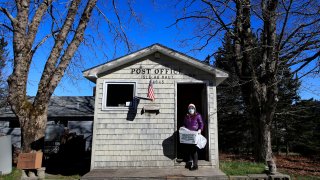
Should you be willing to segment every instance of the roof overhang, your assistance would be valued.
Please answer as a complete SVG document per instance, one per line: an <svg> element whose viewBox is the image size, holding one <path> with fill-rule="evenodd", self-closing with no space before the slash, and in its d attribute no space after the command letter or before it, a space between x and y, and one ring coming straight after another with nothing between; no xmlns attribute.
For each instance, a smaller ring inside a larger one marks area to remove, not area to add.
<svg viewBox="0 0 320 180"><path fill-rule="evenodd" d="M103 64L97 66L84 71L83 72L83 76L95 83L100 74L105 73L106 73L111 70L118 67L135 61L139 59L152 54L156 52L158 52L192 66L214 75L216 79L216 85L218 85L222 82L228 77L228 73L222 70L215 68L204 63L196 59L179 52L159 44L155 44L148 47L128 55L119 58Z"/></svg>

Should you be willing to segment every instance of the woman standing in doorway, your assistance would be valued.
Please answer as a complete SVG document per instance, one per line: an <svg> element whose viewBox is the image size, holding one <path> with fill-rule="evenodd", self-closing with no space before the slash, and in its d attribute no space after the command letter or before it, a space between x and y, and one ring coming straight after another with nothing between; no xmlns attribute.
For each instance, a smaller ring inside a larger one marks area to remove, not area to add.
<svg viewBox="0 0 320 180"><path fill-rule="evenodd" d="M184 126L188 129L192 131L198 131L198 132L200 135L202 130L203 132L204 124L201 116L196 110L196 108L194 104L189 104L188 107L188 112L184 119ZM198 147L194 144L189 144L187 145L188 149L188 154L189 162L186 163L186 168L188 168L191 170L197 170L198 168Z"/></svg>

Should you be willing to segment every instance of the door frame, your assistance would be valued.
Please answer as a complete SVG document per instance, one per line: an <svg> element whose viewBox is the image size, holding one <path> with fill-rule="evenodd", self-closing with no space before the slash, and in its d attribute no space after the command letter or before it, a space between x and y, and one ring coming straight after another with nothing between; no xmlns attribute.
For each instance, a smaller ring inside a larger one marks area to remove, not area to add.
<svg viewBox="0 0 320 180"><path fill-rule="evenodd" d="M177 90L178 84L204 84L206 89L206 102L204 102L206 105L206 114L201 116L208 119L207 128L206 126L207 132L207 145L206 145L208 156L207 154L208 161L199 161L199 165L210 165L212 164L211 160L210 135L210 131L209 110L209 91L210 93L209 84L209 80L202 80L204 81L196 80L176 80L174 83L174 95L175 93L174 100L174 106L175 110L174 119L174 131L178 131L178 124L177 119L178 121L177 106L178 102L177 101L178 93L178 88ZM177 147L178 143L177 136L174 140L174 144L175 162L174 160L175 165L180 165L180 162L177 161Z"/></svg>

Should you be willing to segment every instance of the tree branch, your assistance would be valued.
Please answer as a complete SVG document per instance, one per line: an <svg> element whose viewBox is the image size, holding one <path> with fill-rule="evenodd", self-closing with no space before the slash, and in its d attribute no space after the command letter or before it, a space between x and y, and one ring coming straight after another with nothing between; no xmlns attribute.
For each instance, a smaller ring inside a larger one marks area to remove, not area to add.
<svg viewBox="0 0 320 180"><path fill-rule="evenodd" d="M297 32L298 32L302 29L306 27L310 26L319 22L320 22L320 18L318 18L311 22L306 24L302 24L297 27L282 43L280 47L280 49L284 49L283 48L289 40L295 36Z"/></svg>
<svg viewBox="0 0 320 180"><path fill-rule="evenodd" d="M131 48L126 34L122 26L122 23L120 18L119 15L116 5L115 0L112 0L113 8L117 18L119 25L119 26L121 30L121 32L124 38L126 45L128 49L128 52L132 51L131 50Z"/></svg>
<svg viewBox="0 0 320 180"><path fill-rule="evenodd" d="M212 3L206 0L200 0L203 2L210 6L210 7L214 13L218 20L220 25L222 25L222 26L227 32L231 33L232 36L234 34L232 33L234 32L230 31L230 27L229 29L226 24L222 19L220 15L217 11L215 7L214 7Z"/></svg>
<svg viewBox="0 0 320 180"><path fill-rule="evenodd" d="M108 19L108 18L102 11L98 6L95 6L95 7L98 11L103 17L107 23L109 27L109 32L112 33L113 33L112 31L116 32L112 35L114 35L114 41L116 45L116 41L118 37L119 38L122 40L126 41L126 44L128 48L128 51L130 46L127 45L130 45L128 39L127 37L126 39L126 35L124 31L119 31L119 30L116 25L113 25L115 24ZM115 53L116 51L116 46L115 48Z"/></svg>
<svg viewBox="0 0 320 180"><path fill-rule="evenodd" d="M53 92L57 86L63 76L65 71L69 64L73 56L80 44L83 40L85 30L89 20L91 16L92 11L96 4L97 0L89 0L82 14L74 36L71 42L64 53L61 58L61 60L58 66L55 70L49 81L50 81L48 84L48 88L46 92L47 98L50 98Z"/></svg>
<svg viewBox="0 0 320 180"><path fill-rule="evenodd" d="M16 17L14 21L11 17L11 23L14 29L13 34L13 45L14 57L13 66L14 66L12 74L8 78L9 91L9 95L8 100L13 110L18 117L23 115L26 112L30 111L30 109L25 107L30 104L26 99L26 93L27 79L30 68L31 60L32 58L30 53L31 47L27 45L26 40L27 42L26 31L28 23L30 1L20 1L16 0L15 3L17 8Z"/></svg>
<svg viewBox="0 0 320 180"><path fill-rule="evenodd" d="M287 53L287 54L281 56L281 59L286 60L288 60L298 55L302 52L306 50L309 50L318 49L319 47L320 40L316 40L312 41L308 41L301 45L296 49L292 51ZM300 44L297 44L293 45L293 47L295 47L299 45Z"/></svg>
<svg viewBox="0 0 320 180"><path fill-rule="evenodd" d="M27 40L29 45L32 46L33 43L36 36L36 34L38 30L39 25L44 14L48 7L51 5L52 1L53 0L44 0L36 11L31 23L29 26L28 31L28 40Z"/></svg>
<svg viewBox="0 0 320 180"><path fill-rule="evenodd" d="M279 39L277 44L277 48L276 48L279 52L280 50L280 45L283 38L284 33L287 25L289 14L293 0L290 0L290 2L288 8L285 7L285 3L284 0L282 0L282 2L283 6L286 11L286 13L283 25L281 31L280 36L279 34Z"/></svg>
<svg viewBox="0 0 320 180"><path fill-rule="evenodd" d="M8 11L8 10L2 7L0 7L0 11L4 13L8 18L11 22L13 24L17 23L17 21Z"/></svg>
<svg viewBox="0 0 320 180"><path fill-rule="evenodd" d="M12 28L5 24L1 23L0 22L0 26L2 26L9 30L9 31L13 32L14 30Z"/></svg>
<svg viewBox="0 0 320 180"><path fill-rule="evenodd" d="M304 59L301 61L304 62L301 66L291 73L293 73L294 74L301 70L302 69L311 62L315 59L319 57L320 55L320 50L312 56Z"/></svg>
<svg viewBox="0 0 320 180"><path fill-rule="evenodd" d="M34 54L39 47L44 43L48 40L47 39L53 36L60 31L58 30L54 31L52 33L45 36L32 50L32 54Z"/></svg>
<svg viewBox="0 0 320 180"><path fill-rule="evenodd" d="M315 66L315 67L303 74L298 77L298 79L301 79L309 74L313 73L314 71L315 70L319 68L319 66Z"/></svg>
<svg viewBox="0 0 320 180"><path fill-rule="evenodd" d="M219 33L222 28L223 30L223 27L221 27L218 29L212 34L205 35L203 38L206 36L209 36L209 38L207 38L205 44L203 44L200 48L194 49L200 51L204 49L209 43L212 39L213 38Z"/></svg>
<svg viewBox="0 0 320 180"><path fill-rule="evenodd" d="M38 91L35 100L36 103L40 97L46 97L48 96L42 94L46 94L49 87L50 83L49 79L53 76L54 72L56 69L56 64L60 56L60 54L63 48L63 46L66 40L66 38L72 26L76 16L81 0L73 0L70 6L65 20L61 30L60 31L55 40L55 43L53 48L47 61L42 74L38 88Z"/></svg>
<svg viewBox="0 0 320 180"><path fill-rule="evenodd" d="M190 15L192 16L187 16L176 19L175 23L174 23L166 27L169 28L177 24L181 21L189 19L207 19L211 21L213 21L215 20L207 16L202 16L194 15Z"/></svg>

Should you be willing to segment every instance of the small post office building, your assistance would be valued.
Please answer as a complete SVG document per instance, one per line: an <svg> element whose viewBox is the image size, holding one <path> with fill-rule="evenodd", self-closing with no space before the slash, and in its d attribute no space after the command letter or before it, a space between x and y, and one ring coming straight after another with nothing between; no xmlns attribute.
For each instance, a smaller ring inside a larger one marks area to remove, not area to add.
<svg viewBox="0 0 320 180"><path fill-rule="evenodd" d="M228 73L203 63L196 59L159 44L155 44L141 50L86 70L82 73L85 77L96 84L95 93L95 100L91 165L91 169L135 168L156 167L167 167L184 166L184 147L179 142L177 130L183 125L183 119L187 112L188 104L193 103L205 122L205 128L202 133L208 140L205 148L199 151L199 166L210 166L217 169L219 165L218 152L218 141L216 87L228 77ZM148 97L153 89L154 101Z"/></svg>

